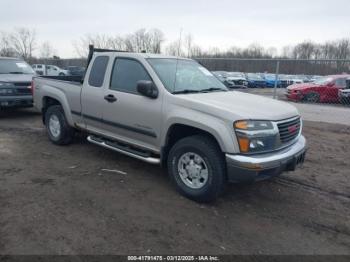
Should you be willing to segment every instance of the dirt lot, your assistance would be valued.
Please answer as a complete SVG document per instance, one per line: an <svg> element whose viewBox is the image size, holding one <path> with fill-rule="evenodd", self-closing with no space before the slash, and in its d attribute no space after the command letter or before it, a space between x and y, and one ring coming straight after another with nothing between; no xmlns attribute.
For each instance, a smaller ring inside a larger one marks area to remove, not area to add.
<svg viewBox="0 0 350 262"><path fill-rule="evenodd" d="M0 114L0 254L167 254L269 254L350 254L350 127L306 122L304 131L309 143L309 151L304 168L294 173L286 174L273 180L245 186L230 185L224 196L215 203L208 205L199 205L180 196L171 185L164 170L98 147L79 139L72 145L67 147L54 146L48 140L40 121L40 116L28 110ZM112 173L101 169L116 169L126 173Z"/></svg>

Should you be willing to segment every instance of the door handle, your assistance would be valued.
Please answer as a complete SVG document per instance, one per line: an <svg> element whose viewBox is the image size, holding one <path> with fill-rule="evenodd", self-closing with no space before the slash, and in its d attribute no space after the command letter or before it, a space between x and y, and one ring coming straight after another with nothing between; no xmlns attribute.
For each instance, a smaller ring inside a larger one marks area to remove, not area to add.
<svg viewBox="0 0 350 262"><path fill-rule="evenodd" d="M117 100L117 99L114 95L111 94L107 95L103 98L110 103L116 102Z"/></svg>

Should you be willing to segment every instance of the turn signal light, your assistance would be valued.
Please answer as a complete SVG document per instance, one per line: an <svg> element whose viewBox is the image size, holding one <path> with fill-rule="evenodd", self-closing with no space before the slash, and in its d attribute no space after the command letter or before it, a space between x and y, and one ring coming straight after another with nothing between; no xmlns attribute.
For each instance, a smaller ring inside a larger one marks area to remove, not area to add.
<svg viewBox="0 0 350 262"><path fill-rule="evenodd" d="M249 150L249 146L250 142L248 138L240 138L242 137L238 138L238 140L241 152L243 153L247 153Z"/></svg>

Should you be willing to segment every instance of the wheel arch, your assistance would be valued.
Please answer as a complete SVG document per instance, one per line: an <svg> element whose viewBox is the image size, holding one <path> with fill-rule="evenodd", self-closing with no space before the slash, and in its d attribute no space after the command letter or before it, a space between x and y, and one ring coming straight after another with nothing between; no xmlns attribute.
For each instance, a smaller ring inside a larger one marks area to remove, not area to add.
<svg viewBox="0 0 350 262"><path fill-rule="evenodd" d="M45 125L45 114L47 110L50 106L57 105L63 106L62 107L64 112L67 120L70 125L73 125L73 120L70 111L68 103L66 100L67 99L61 99L61 97L60 96L53 93L49 93L51 94L47 94L42 97L42 109L41 107L42 117L43 122Z"/></svg>
<svg viewBox="0 0 350 262"><path fill-rule="evenodd" d="M224 149L223 149L215 135L208 131L204 129L190 125L186 124L176 123L177 124L172 124L168 129L165 138L165 142L163 148L162 146L161 155L161 161L163 166L165 166L170 150L175 143L180 140L186 137L197 135L204 135L212 139L217 145L219 149L224 153Z"/></svg>

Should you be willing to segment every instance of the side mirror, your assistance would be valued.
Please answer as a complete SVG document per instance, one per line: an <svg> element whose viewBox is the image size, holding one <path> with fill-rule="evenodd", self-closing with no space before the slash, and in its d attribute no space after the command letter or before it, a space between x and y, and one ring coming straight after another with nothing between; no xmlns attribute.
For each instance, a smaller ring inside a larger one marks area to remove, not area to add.
<svg viewBox="0 0 350 262"><path fill-rule="evenodd" d="M152 81L142 80L137 82L137 91L144 96L154 99L158 97L158 93L159 93L157 88Z"/></svg>

